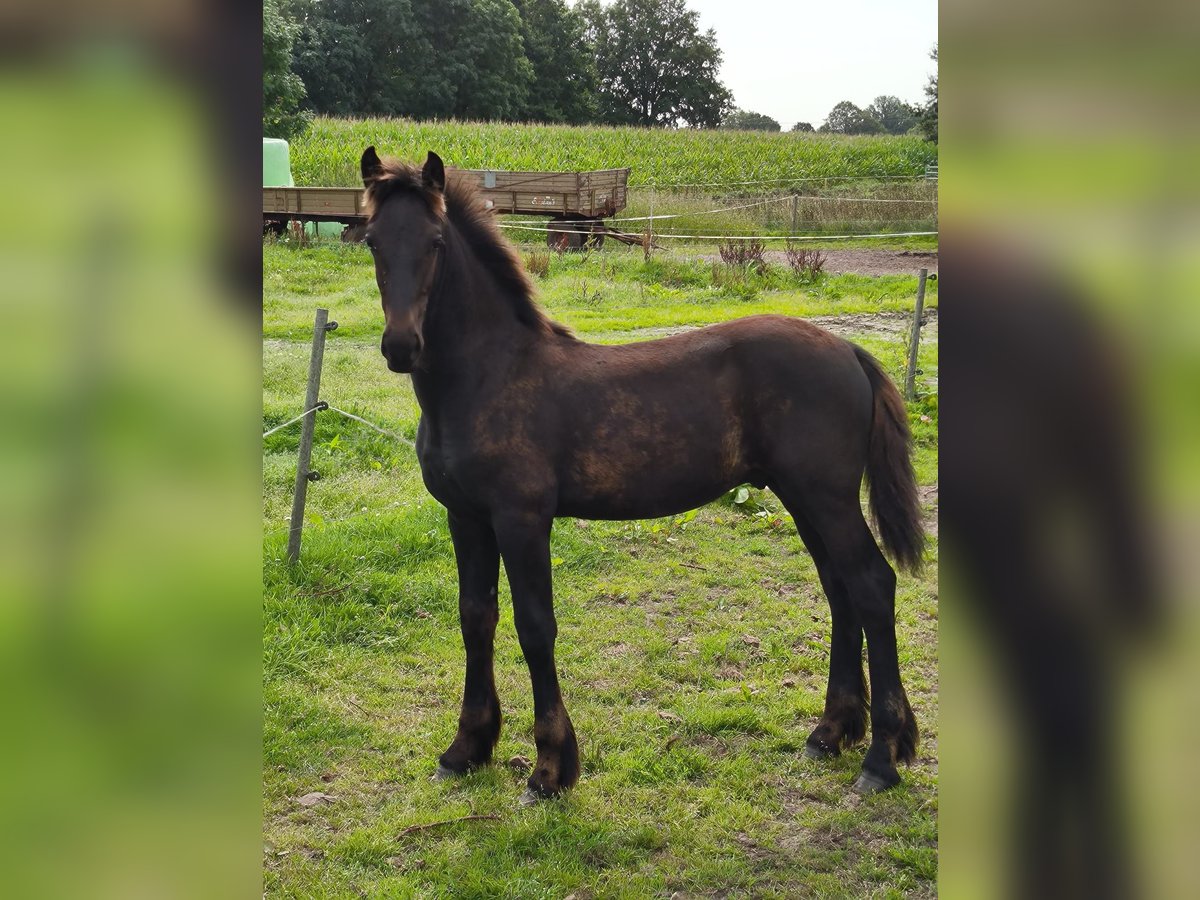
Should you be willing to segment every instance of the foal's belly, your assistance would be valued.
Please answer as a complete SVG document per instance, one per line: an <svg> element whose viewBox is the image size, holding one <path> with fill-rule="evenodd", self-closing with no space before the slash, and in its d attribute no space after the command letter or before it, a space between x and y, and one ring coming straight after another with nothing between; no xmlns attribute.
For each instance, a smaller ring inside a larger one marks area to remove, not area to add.
<svg viewBox="0 0 1200 900"><path fill-rule="evenodd" d="M595 391L595 402L590 409L567 408L562 411L563 428L555 461L559 515L583 518L614 519L649 518L677 514L711 502L727 490L751 478L752 471L746 421L737 407L735 391L720 381L661 376L638 392L629 387Z"/></svg>
<svg viewBox="0 0 1200 900"><path fill-rule="evenodd" d="M648 497L632 497L624 495L583 497L570 495L561 497L555 515L559 517L568 517L584 519L613 520L647 519L675 515L700 507L717 499L742 481L735 482L715 484Z"/></svg>
<svg viewBox="0 0 1200 900"><path fill-rule="evenodd" d="M661 453L648 452L646 447L611 448L611 452L587 450L572 455L559 472L557 515L594 519L639 519L674 515L707 504L741 483L761 481L760 476L745 464L740 447L726 446L718 440Z"/></svg>

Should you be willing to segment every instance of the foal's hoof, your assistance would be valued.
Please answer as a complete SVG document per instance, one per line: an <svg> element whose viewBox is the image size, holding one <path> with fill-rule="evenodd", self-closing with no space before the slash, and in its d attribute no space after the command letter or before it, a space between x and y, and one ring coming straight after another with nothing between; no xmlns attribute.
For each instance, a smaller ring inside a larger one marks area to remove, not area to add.
<svg viewBox="0 0 1200 900"><path fill-rule="evenodd" d="M840 756L840 751L836 748L828 745L821 741L814 741L810 739L804 746L804 757L815 760L825 760Z"/></svg>
<svg viewBox="0 0 1200 900"><path fill-rule="evenodd" d="M518 805L523 808L532 806L549 798L531 788L527 788L518 800Z"/></svg>
<svg viewBox="0 0 1200 900"><path fill-rule="evenodd" d="M517 802L520 807L528 807L536 804L561 798L563 794L561 790L552 792L544 790L528 785L526 789Z"/></svg>
<svg viewBox="0 0 1200 900"><path fill-rule="evenodd" d="M857 793L865 796L889 789L899 783L898 774L893 782L864 770L854 784L852 789Z"/></svg>
<svg viewBox="0 0 1200 900"><path fill-rule="evenodd" d="M430 777L430 781L435 782L439 782L458 777L464 773L457 772L444 766L439 764L434 774Z"/></svg>

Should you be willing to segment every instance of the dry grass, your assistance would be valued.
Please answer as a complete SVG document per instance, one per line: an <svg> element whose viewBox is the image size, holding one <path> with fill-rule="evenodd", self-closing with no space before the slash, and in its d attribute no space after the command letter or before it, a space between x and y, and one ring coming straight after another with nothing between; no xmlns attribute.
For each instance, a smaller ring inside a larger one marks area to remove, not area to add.
<svg viewBox="0 0 1200 900"><path fill-rule="evenodd" d="M810 281L816 280L823 272L825 261L825 254L819 249L815 249L788 241L785 248L785 254L787 262L792 271L803 279Z"/></svg>
<svg viewBox="0 0 1200 900"><path fill-rule="evenodd" d="M523 258L525 267L528 272L538 278L543 280L548 277L550 270L550 255L549 251L532 250L524 254Z"/></svg>
<svg viewBox="0 0 1200 900"><path fill-rule="evenodd" d="M743 271L750 269L760 274L766 273L770 267L764 257L766 246L761 240L723 240L718 245L718 249L721 259L725 264Z"/></svg>

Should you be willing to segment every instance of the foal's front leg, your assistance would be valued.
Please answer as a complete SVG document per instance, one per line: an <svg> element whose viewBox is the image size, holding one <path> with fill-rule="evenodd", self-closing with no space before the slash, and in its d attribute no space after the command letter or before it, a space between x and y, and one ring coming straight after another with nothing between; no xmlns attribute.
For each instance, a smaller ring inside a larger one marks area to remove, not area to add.
<svg viewBox="0 0 1200 900"><path fill-rule="evenodd" d="M521 803L529 803L540 797L551 797L574 785L579 775L578 747L572 724L562 700L554 657L554 646L557 630L553 607L549 542L551 518L506 516L496 521L495 528L512 592L515 623L520 644L530 672L534 701L537 760Z"/></svg>
<svg viewBox="0 0 1200 900"><path fill-rule="evenodd" d="M449 524L458 566L460 623L466 652L466 672L462 705L457 734L452 744L439 758L438 777L460 774L489 762L501 729L501 712L494 682L493 655L494 636L498 619L497 592L499 553L495 535L488 521L451 514Z"/></svg>

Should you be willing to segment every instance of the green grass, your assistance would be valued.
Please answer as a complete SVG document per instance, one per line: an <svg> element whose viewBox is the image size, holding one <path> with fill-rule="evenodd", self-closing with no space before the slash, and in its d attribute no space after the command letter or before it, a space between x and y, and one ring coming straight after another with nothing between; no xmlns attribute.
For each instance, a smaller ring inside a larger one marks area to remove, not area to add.
<svg viewBox="0 0 1200 900"><path fill-rule="evenodd" d="M897 606L901 666L923 733L921 756L897 790L863 800L850 792L862 750L822 764L803 759L800 748L821 711L828 654L828 610L814 569L775 497L757 489L739 506L727 498L690 516L642 522L556 522L552 543L563 691L581 741L583 778L564 800L518 810L523 777L502 764L447 784L427 781L438 755L452 738L463 676L453 557L442 510L426 493L410 449L328 412L318 415L313 466L324 476L310 488L302 561L292 568L283 561L298 428L287 429L264 441L264 862L267 894L283 897L665 897L677 891L687 896L933 896L937 887L937 541L925 577L900 577ZM366 255L356 246L264 247L264 428L289 419L302 405L313 309L323 304L342 325L329 337L321 396L411 438L419 415L408 379L387 372L378 353L379 305ZM759 311L828 315L905 309L915 290L915 278L830 277L806 286L778 273L748 280L747 295L714 289L711 263L611 253L552 258L549 278L538 283L545 304L584 338L610 341L647 338L639 329L714 321ZM496 759L533 755L531 697L503 578L495 670L506 720ZM937 394L911 405L918 477L924 485L937 480ZM903 340L865 334L860 341L897 377L903 365ZM401 835L406 827L473 813L499 816ZM923 372L936 373L937 342L922 344ZM322 790L335 799L306 809L295 799Z"/></svg>
<svg viewBox="0 0 1200 900"><path fill-rule="evenodd" d="M854 136L728 131L645 129L624 127L539 125L393 119L349 119L320 117L291 147L292 170L297 184L334 186L358 184L361 151L373 143L381 153L417 161L429 150L437 151L449 164L459 167L543 171L565 171L631 167L631 185L665 185L828 177L871 177L921 174L926 164L937 162L937 147L916 136Z"/></svg>
<svg viewBox="0 0 1200 900"><path fill-rule="evenodd" d="M828 275L809 285L784 265L773 265L766 275L736 271L702 255L659 254L646 262L640 250L608 248L593 254L550 254L548 278L534 280L539 299L552 315L593 340L612 342L624 339L621 334L638 329L707 324L756 313L782 313L805 316L910 311L917 286L917 275L897 275L874 278L855 274ZM302 249L289 242L264 244L264 336L298 341L311 340L313 296L318 294L339 323L338 338L377 336L382 315L369 252L362 246L329 242ZM928 282L926 305L938 306L937 281Z"/></svg>

